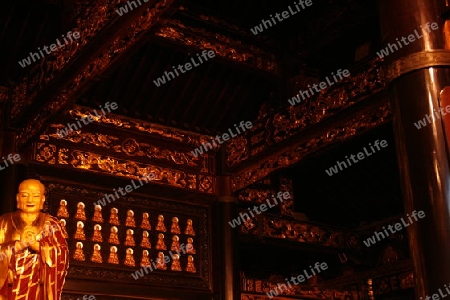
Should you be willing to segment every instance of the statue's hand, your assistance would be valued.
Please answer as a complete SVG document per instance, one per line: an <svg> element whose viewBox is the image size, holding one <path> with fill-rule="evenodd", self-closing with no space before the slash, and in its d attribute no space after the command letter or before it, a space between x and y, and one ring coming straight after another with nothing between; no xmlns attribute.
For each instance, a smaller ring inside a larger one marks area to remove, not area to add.
<svg viewBox="0 0 450 300"><path fill-rule="evenodd" d="M30 229L26 229L22 232L21 236L21 240L20 242L22 250L28 247L29 247L35 251L39 251L39 245L37 235L38 235L34 230Z"/></svg>

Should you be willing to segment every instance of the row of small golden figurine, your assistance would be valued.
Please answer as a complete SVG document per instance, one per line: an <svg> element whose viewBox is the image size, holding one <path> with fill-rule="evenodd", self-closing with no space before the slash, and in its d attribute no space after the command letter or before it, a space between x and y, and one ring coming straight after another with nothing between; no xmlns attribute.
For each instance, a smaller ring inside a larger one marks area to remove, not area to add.
<svg viewBox="0 0 450 300"><path fill-rule="evenodd" d="M84 225L81 221L77 221L77 229L74 235L74 239L79 240L87 240L84 231ZM112 226L110 230L110 235L108 241L108 243L119 245L120 243L118 236L118 230L116 226ZM101 234L102 225L96 224L94 227L94 232L91 240L95 242L103 242L103 238ZM124 245L129 246L136 246L135 240L133 236L134 232L131 228L126 231L126 237ZM151 244L149 238L149 234L147 231L143 231L142 238L140 246L144 248L151 249ZM158 235L158 240L156 244L155 249L160 250L167 250L164 238L164 234L160 233ZM178 251L180 248L179 237L176 235L172 236L172 240L171 251ZM196 254L193 244L193 238L188 237L186 247L189 254ZM63 219L60 221L64 224L66 221Z"/></svg>
<svg viewBox="0 0 450 300"><path fill-rule="evenodd" d="M156 260L154 264L154 268L161 270L167 270L167 267L163 252L159 252ZM101 246L97 244L94 244L94 250L90 260L95 263L103 263L103 259L100 252ZM133 255L134 251L130 248L126 248L126 256L124 261L124 265L132 267L135 267L135 261ZM76 249L74 253L73 258L78 261L85 261L85 256L83 252L83 245L81 242L77 242ZM117 247L111 245L110 249L110 253L107 262L111 264L119 264L119 261L117 253ZM171 266L171 270L176 271L182 271L179 258L180 258L179 254L173 254ZM143 253L140 265L142 267L147 266L151 266L149 257L149 253L147 250L143 250L142 254ZM194 263L194 259L192 255L188 255L188 260L187 265L185 271L195 273L196 269Z"/></svg>
<svg viewBox="0 0 450 300"><path fill-rule="evenodd" d="M57 213L57 217L64 218L69 218L69 214L67 208L67 204L66 200L62 199ZM77 212L75 216L75 219L83 221L87 220L85 212L85 206L83 202L79 202L77 205ZM113 207L110 211L109 225L110 224L119 226L120 224L118 213L118 208ZM102 215L102 207L99 205L95 205L94 210L94 214L92 221L99 223L103 223L104 221ZM136 228L136 223L134 217L134 210L128 210L126 220L124 226ZM179 223L179 219L176 217L172 217L171 233L176 234L181 234ZM140 228L148 230L151 230L151 227L149 219L149 214L145 212L143 215L142 221ZM156 227L156 231L167 232L164 222L164 215L158 215L158 221ZM186 227L184 234L188 235L195 236L195 232L193 228L192 221L191 219L188 219L186 223Z"/></svg>

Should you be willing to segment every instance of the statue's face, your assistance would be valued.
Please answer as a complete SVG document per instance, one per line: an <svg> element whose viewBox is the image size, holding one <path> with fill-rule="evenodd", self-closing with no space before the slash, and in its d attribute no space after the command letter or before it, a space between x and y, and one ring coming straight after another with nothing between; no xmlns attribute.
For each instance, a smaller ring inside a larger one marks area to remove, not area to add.
<svg viewBox="0 0 450 300"><path fill-rule="evenodd" d="M19 190L16 196L17 204L18 209L25 213L39 213L40 210L43 209L45 198L43 186L36 180L24 180L19 186Z"/></svg>

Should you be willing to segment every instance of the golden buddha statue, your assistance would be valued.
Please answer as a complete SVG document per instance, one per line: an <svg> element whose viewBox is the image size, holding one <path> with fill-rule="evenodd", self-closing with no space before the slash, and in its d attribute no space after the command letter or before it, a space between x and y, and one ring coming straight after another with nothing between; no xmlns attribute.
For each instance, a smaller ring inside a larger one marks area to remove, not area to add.
<svg viewBox="0 0 450 300"><path fill-rule="evenodd" d="M179 258L180 258L179 254L174 254L173 256L173 260L171 266L171 270L176 271L182 271Z"/></svg>
<svg viewBox="0 0 450 300"><path fill-rule="evenodd" d="M113 207L114 208L111 208L110 212L110 216L109 223L113 225L120 225L119 219L118 216L118 209Z"/></svg>
<svg viewBox="0 0 450 300"><path fill-rule="evenodd" d="M148 250L143 250L142 255L142 257L140 265L142 267L146 266L150 266L149 254Z"/></svg>
<svg viewBox="0 0 450 300"><path fill-rule="evenodd" d="M187 237L186 253L189 254L196 254L196 250L194 249L193 242L193 238L189 237L188 239Z"/></svg>
<svg viewBox="0 0 450 300"><path fill-rule="evenodd" d="M179 237L176 235L175 234L172 238L172 240L171 251L175 251L179 253L180 251Z"/></svg>
<svg viewBox="0 0 450 300"><path fill-rule="evenodd" d="M110 235L108 241L108 243L113 244L119 245L120 244L118 236L118 230L116 226L112 226L110 229Z"/></svg>
<svg viewBox="0 0 450 300"><path fill-rule="evenodd" d="M162 270L167 270L167 266L165 262L165 257L163 252L159 252L156 261L156 268Z"/></svg>
<svg viewBox="0 0 450 300"><path fill-rule="evenodd" d="M102 207L100 205L96 204L94 207L94 214L92 220L93 222L102 223L104 222L102 215Z"/></svg>
<svg viewBox="0 0 450 300"><path fill-rule="evenodd" d="M124 244L127 246L135 246L135 241L133 236L134 232L132 229L127 229L126 234L126 239Z"/></svg>
<svg viewBox="0 0 450 300"><path fill-rule="evenodd" d="M174 217L172 218L171 233L176 234L181 234L181 232L178 222L179 224L179 219L176 217Z"/></svg>
<svg viewBox="0 0 450 300"><path fill-rule="evenodd" d="M86 238L85 239L84 227L84 223L82 221L78 221L77 223L77 227L76 231L74 235L74 239L81 240L85 240Z"/></svg>
<svg viewBox="0 0 450 300"><path fill-rule="evenodd" d="M156 228L157 231L166 232L166 228L164 224L164 216L162 215L158 215L158 220Z"/></svg>
<svg viewBox="0 0 450 300"><path fill-rule="evenodd" d="M57 213L57 217L64 218L69 218L69 214L67 208L67 201L63 199L60 201L60 205Z"/></svg>
<svg viewBox="0 0 450 300"><path fill-rule="evenodd" d="M142 242L141 240L140 246L143 248L151 249L149 248L151 248L151 244L149 240L149 233L147 231L143 231Z"/></svg>
<svg viewBox="0 0 450 300"><path fill-rule="evenodd" d="M61 226L59 220L52 216L40 212L44 205L45 199L45 187L39 180L29 179L22 182L19 186L16 198L18 211L5 214L0 216L0 300L15 299L27 299L31 300L46 299L59 300L67 273L69 255L67 243L64 237L64 230Z"/></svg>
<svg viewBox="0 0 450 300"><path fill-rule="evenodd" d="M101 246L98 244L94 244L94 249L93 253L91 257L91 261L95 263L102 263L103 261L100 250L101 250Z"/></svg>
<svg viewBox="0 0 450 300"><path fill-rule="evenodd" d="M119 261L117 253L117 247L115 246L111 246L110 249L110 253L108 259L108 263L113 264L119 264Z"/></svg>
<svg viewBox="0 0 450 300"><path fill-rule="evenodd" d="M103 242L102 234L101 233L101 229L102 229L101 225L97 224L94 225L94 230L93 235L91 240L95 242Z"/></svg>
<svg viewBox="0 0 450 300"><path fill-rule="evenodd" d="M60 222L61 226L63 230L64 239L65 238L67 239L69 237L67 231L66 227L67 225L67 224L65 219L61 219Z"/></svg>
<svg viewBox="0 0 450 300"><path fill-rule="evenodd" d="M135 219L134 218L134 214L133 210L128 210L127 213L126 222L125 220L125 225L128 227L134 227L132 228L136 227Z"/></svg>
<svg viewBox="0 0 450 300"><path fill-rule="evenodd" d="M145 212L144 214L143 212L143 217L142 222L140 228L148 230L151 230L151 227L149 219L149 214Z"/></svg>
<svg viewBox="0 0 450 300"><path fill-rule="evenodd" d="M126 257L124 263L127 266L134 267L135 265L135 261L133 255L134 251L132 250L134 249L128 248L126 250Z"/></svg>
<svg viewBox="0 0 450 300"><path fill-rule="evenodd" d="M164 234L160 233L158 235L158 240L155 248L159 250L167 250L167 248L165 244L164 238Z"/></svg>
<svg viewBox="0 0 450 300"><path fill-rule="evenodd" d="M192 255L188 255L188 260L186 270L187 272L194 273L196 272L196 269L194 263L194 259Z"/></svg>
<svg viewBox="0 0 450 300"><path fill-rule="evenodd" d="M83 243L81 242L77 242L76 245L75 254L74 252L73 258L78 261L85 261L85 256L83 252Z"/></svg>
<svg viewBox="0 0 450 300"><path fill-rule="evenodd" d="M85 209L85 204L82 202L78 202L77 207L77 211L75 216L75 220L76 219L84 221L86 220Z"/></svg>
<svg viewBox="0 0 450 300"><path fill-rule="evenodd" d="M187 222L186 228L184 233L187 235L195 236L195 232L193 228L193 224L191 223L193 223L191 219L188 219Z"/></svg>

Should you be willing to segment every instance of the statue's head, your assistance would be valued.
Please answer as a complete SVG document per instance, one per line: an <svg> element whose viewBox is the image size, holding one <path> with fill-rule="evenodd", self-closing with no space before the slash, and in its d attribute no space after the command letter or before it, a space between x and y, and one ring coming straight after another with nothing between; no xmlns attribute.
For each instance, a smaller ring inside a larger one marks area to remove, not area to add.
<svg viewBox="0 0 450 300"><path fill-rule="evenodd" d="M17 196L16 194L17 206L18 209L25 213L39 213L43 208L45 200L45 188L43 184L38 180L32 179L28 179L21 182L19 186Z"/></svg>

